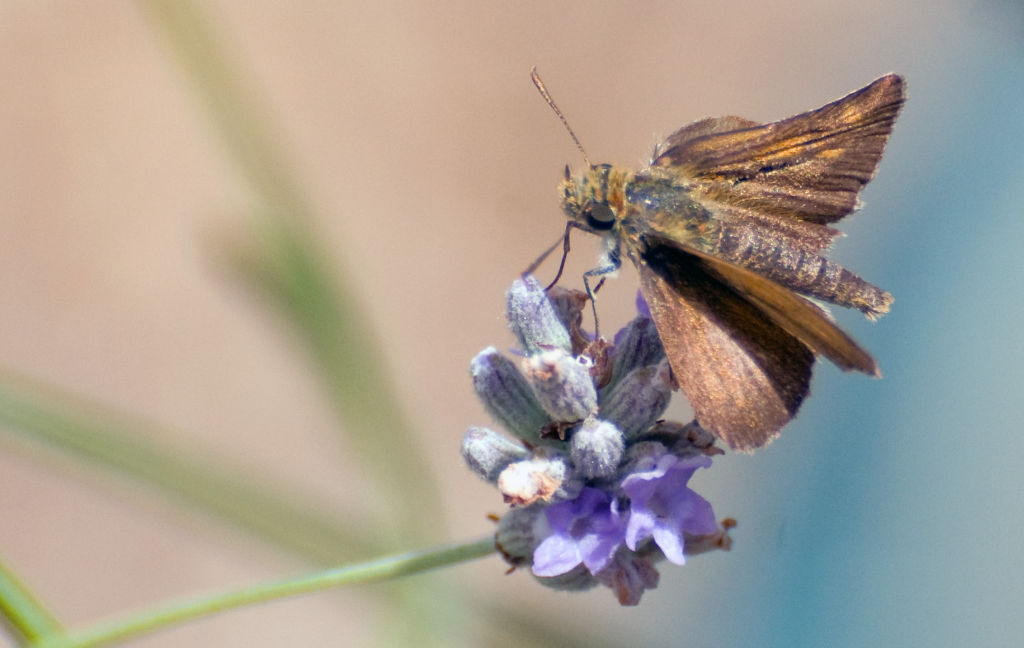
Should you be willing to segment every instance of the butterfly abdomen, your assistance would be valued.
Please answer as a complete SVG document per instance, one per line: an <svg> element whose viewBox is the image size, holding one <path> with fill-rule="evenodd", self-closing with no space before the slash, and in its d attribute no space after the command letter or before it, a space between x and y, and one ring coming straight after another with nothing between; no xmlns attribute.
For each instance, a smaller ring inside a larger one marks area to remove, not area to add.
<svg viewBox="0 0 1024 648"><path fill-rule="evenodd" d="M844 307L856 308L872 319L888 311L893 298L889 293L865 281L858 276L815 252L794 244L784 237L765 236L764 232L754 232L747 228L726 223L720 223L710 252L728 262L754 271L796 292Z"/></svg>

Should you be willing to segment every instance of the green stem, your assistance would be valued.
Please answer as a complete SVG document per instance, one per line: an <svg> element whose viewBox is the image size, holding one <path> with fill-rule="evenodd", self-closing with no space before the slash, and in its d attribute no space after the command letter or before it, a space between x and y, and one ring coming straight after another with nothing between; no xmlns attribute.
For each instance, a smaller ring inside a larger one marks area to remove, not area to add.
<svg viewBox="0 0 1024 648"><path fill-rule="evenodd" d="M171 603L146 612L137 613L128 617L99 623L92 627L43 640L33 645L37 648L82 648L107 644L158 630L176 624L214 614L218 612L253 604L340 586L378 582L415 574L489 555L495 551L493 535L475 541L418 552L400 554L368 562L342 567L276 582Z"/></svg>
<svg viewBox="0 0 1024 648"><path fill-rule="evenodd" d="M8 627L26 640L33 641L45 636L60 632L62 628L56 620L10 570L6 565L0 562L0 614Z"/></svg>

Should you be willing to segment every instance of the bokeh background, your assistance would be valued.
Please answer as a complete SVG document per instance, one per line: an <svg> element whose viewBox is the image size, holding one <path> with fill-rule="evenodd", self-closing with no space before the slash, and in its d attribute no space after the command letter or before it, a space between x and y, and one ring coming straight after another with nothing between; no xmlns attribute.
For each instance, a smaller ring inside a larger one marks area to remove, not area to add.
<svg viewBox="0 0 1024 648"><path fill-rule="evenodd" d="M191 19L180 2L12 2L0 7L0 348L5 409L0 436L0 556L69 626L192 592L242 585L314 568L316 551L287 549L126 473L17 425L7 392L43 394L104 429L114 417L122 434L203 466L220 466L239 483L333 514L341 527L358 528L368 543L325 548L321 556L354 559L484 535L492 528L484 515L504 510L497 493L464 468L457 452L464 429L490 420L471 395L467 363L481 347L512 345L502 319L504 289L563 229L555 188L564 164L583 164L572 143L528 80L536 64L593 159L640 166L659 137L694 119L727 113L767 122L822 105L892 70L907 75L910 96L861 212L850 218L832 256L897 296L893 312L874 325L846 311L836 316L878 359L885 375L879 382L819 364L810 400L779 440L761 453L722 457L692 485L738 522L732 552L698 556L682 569L663 568L661 584L636 609L620 608L606 589L573 595L546 590L493 557L393 586L373 586L285 601L220 616L130 643L139 646L402 645L402 626L451 645L840 646L1008 646L1024 635L1024 482L1022 289L1024 285L1024 11L1017 1L708 3L240 2L200 3ZM300 228L325 254L325 268L351 297L342 306L373 332L373 366L391 375L401 405L375 409L376 449L346 431L313 354L282 310L244 274L266 239L267 196L306 211L276 215ZM246 145L225 135L249 121L268 127L275 150L269 178L290 177L299 199L244 166ZM628 320L637 282L628 270L600 293L603 323ZM217 113L218 76L203 76L204 60L246 90L244 109ZM597 245L577 235L567 282L592 265ZM382 481L381 458L393 457L397 489ZM386 436L403 416L412 424L412 438ZM688 421L685 401L678 396L672 414Z"/></svg>

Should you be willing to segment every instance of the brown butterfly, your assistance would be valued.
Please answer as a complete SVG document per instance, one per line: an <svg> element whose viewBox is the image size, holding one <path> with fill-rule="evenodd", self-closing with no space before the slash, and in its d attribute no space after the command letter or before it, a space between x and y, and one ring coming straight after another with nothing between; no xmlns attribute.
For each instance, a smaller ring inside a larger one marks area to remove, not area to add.
<svg viewBox="0 0 1024 648"><path fill-rule="evenodd" d="M559 190L570 227L601 235L607 243L607 264L587 273L586 279L612 272L626 256L638 267L642 290L677 381L690 401L700 425L735 449L749 451L766 445L794 417L808 390L815 354L823 355L842 369L880 376L875 360L835 324L826 311L805 297L860 310L872 320L888 311L893 297L823 256L839 230L828 227L858 207L858 192L872 177L904 100L904 80L892 73L843 98L812 111L764 125L736 117L708 118L679 129L656 148L649 167L637 171L606 165L592 165L574 179L568 169ZM534 71L534 81L553 108L553 102Z"/></svg>

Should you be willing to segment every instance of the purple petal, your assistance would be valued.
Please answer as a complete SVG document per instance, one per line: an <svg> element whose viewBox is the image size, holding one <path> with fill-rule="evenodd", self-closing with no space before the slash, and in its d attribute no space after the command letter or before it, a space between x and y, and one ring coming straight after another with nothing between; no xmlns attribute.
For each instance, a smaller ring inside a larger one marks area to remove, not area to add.
<svg viewBox="0 0 1024 648"><path fill-rule="evenodd" d="M710 459L702 455L682 460L672 454L666 454L656 460L650 469L634 473L623 481L622 488L631 499L630 512L624 539L627 547L633 550L646 538L651 537L669 561L680 565L685 563L685 534L705 535L717 532L717 526L710 504L686 485L698 467L710 466Z"/></svg>
<svg viewBox="0 0 1024 648"><path fill-rule="evenodd" d="M635 551L640 541L652 535L656 526L657 518L649 509L638 507L634 507L630 512L625 534L625 543L628 548Z"/></svg>
<svg viewBox="0 0 1024 648"><path fill-rule="evenodd" d="M560 535L552 535L543 540L534 551L532 571L536 576L557 576L568 572L578 565L582 560L579 549L576 543L566 536Z"/></svg>
<svg viewBox="0 0 1024 648"><path fill-rule="evenodd" d="M681 521L682 528L688 533L692 535L709 535L717 533L720 529L715 517L711 504L704 498L698 494L691 491L690 503L692 508L686 518Z"/></svg>
<svg viewBox="0 0 1024 648"><path fill-rule="evenodd" d="M653 529L651 534L655 542L670 562L679 565L685 564L685 540L680 532L675 529L664 526L658 526Z"/></svg>
<svg viewBox="0 0 1024 648"><path fill-rule="evenodd" d="M551 505L544 511L552 534L539 543L534 553L534 573L539 576L555 576L568 572L582 562L593 575L605 568L623 541L624 530L621 518L612 511L611 500L607 493L593 488L584 488L576 499Z"/></svg>
<svg viewBox="0 0 1024 648"><path fill-rule="evenodd" d="M592 574L596 574L608 565L622 541L622 531L617 525L613 528L609 527L602 534L595 533L589 534L580 540L579 549L583 557L583 562Z"/></svg>

